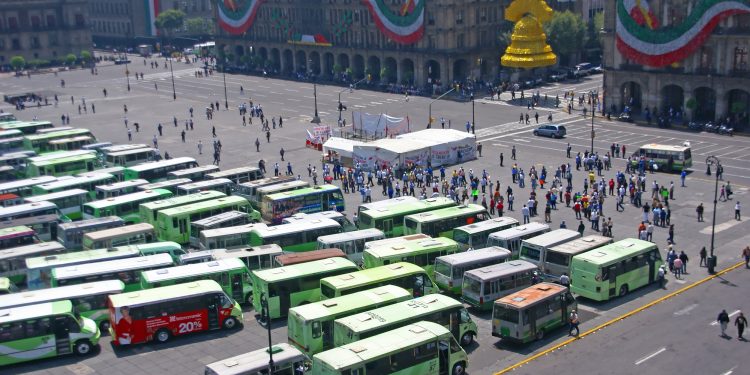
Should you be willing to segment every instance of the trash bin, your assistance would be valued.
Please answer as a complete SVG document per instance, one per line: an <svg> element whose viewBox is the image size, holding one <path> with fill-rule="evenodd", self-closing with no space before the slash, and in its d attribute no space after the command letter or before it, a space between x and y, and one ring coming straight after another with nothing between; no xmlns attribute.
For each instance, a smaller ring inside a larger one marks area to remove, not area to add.
<svg viewBox="0 0 750 375"><path fill-rule="evenodd" d="M717 263L717 257L718 256L714 255L707 258L707 264L708 272L712 274L715 273L715 267Z"/></svg>

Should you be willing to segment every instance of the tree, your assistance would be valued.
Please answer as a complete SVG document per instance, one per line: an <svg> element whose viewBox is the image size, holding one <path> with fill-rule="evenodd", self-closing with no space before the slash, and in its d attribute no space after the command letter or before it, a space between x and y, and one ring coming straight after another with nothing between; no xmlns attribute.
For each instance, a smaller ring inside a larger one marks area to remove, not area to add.
<svg viewBox="0 0 750 375"><path fill-rule="evenodd" d="M11 58L10 63L13 68L17 71L19 71L25 67L26 63L25 58L22 56L15 56Z"/></svg>
<svg viewBox="0 0 750 375"><path fill-rule="evenodd" d="M174 31L182 27L185 21L185 13L180 10L174 9L170 9L159 14L154 23L157 29L164 32L166 35L171 36Z"/></svg>
<svg viewBox="0 0 750 375"><path fill-rule="evenodd" d="M68 65L72 65L76 62L77 58L74 54L70 53L71 54L66 55L65 60L66 64Z"/></svg>
<svg viewBox="0 0 750 375"><path fill-rule="evenodd" d="M80 57L83 61L88 63L89 62L92 60L92 55L89 51L85 50L82 50L80 53Z"/></svg>
<svg viewBox="0 0 750 375"><path fill-rule="evenodd" d="M211 34L211 31L204 19L196 17L197 18L189 18L184 21L184 25L187 30L188 34L193 35L207 35Z"/></svg>
<svg viewBox="0 0 750 375"><path fill-rule="evenodd" d="M546 23L544 26L548 41L554 52L560 57L561 61L567 62L572 56L581 51L586 42L587 37L586 26L580 16L568 11L563 12L556 12L550 22Z"/></svg>

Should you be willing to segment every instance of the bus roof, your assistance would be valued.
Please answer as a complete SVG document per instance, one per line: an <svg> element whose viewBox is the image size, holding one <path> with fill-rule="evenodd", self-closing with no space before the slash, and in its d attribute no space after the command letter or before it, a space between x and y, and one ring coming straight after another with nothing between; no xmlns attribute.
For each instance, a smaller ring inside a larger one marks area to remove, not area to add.
<svg viewBox="0 0 750 375"><path fill-rule="evenodd" d="M115 191L131 187L135 187L150 183L144 179L134 179L131 180L116 182L104 185L97 185L95 189L107 192L110 191Z"/></svg>
<svg viewBox="0 0 750 375"><path fill-rule="evenodd" d="M522 242L529 244L545 247L554 246L562 242L566 242L576 238L580 238L580 233L576 231L568 229L556 229L525 240Z"/></svg>
<svg viewBox="0 0 750 375"><path fill-rule="evenodd" d="M177 178L179 179L167 180L138 186L138 190L149 190L165 188L174 187L186 184L192 182L192 180L188 178Z"/></svg>
<svg viewBox="0 0 750 375"><path fill-rule="evenodd" d="M464 272L464 278L469 277L483 282L493 280L511 273L523 272L538 269L538 267L532 263L522 260L514 260L503 263L484 267Z"/></svg>
<svg viewBox="0 0 750 375"><path fill-rule="evenodd" d="M408 242L413 241L420 241L426 239L432 239L429 235L421 233L416 234L382 239L373 241L369 241L365 243L365 248L371 248L399 244Z"/></svg>
<svg viewBox="0 0 750 375"><path fill-rule="evenodd" d="M84 236L94 241L98 241L104 239L110 238L130 233L144 232L153 231L154 229L153 225L146 223L137 223L135 224L127 225L98 231L85 233Z"/></svg>
<svg viewBox="0 0 750 375"><path fill-rule="evenodd" d="M266 224L260 223L251 223L242 225L211 229L208 229L201 232L201 236L208 237L206 238L215 237L219 237L227 235L236 234L245 234L251 232L255 227L260 226L266 226Z"/></svg>
<svg viewBox="0 0 750 375"><path fill-rule="evenodd" d="M305 263L263 270L252 271L256 277L267 282L275 282L293 279L305 274L309 274L308 270L314 270L314 273L322 273L333 270L356 269L357 267L354 263L347 259L343 258L329 258L327 259L319 260Z"/></svg>
<svg viewBox="0 0 750 375"><path fill-rule="evenodd" d="M32 225L51 223L59 224L60 217L56 214L48 214L46 215L40 215L28 217L18 218L12 220L0 221L0 228L4 228L21 225L34 226Z"/></svg>
<svg viewBox="0 0 750 375"><path fill-rule="evenodd" d="M51 267L75 263L87 263L96 262L102 259L109 259L113 257L123 258L140 256L140 251L136 248L132 246L121 246L110 249L99 249L79 251L55 254L40 257L26 258L26 265L27 269Z"/></svg>
<svg viewBox="0 0 750 375"><path fill-rule="evenodd" d="M299 306L294 307L290 309L289 315L293 314L305 321L310 321L352 310L352 308L356 308L395 299L411 299L411 293L407 290L394 285L386 285L334 298Z"/></svg>
<svg viewBox="0 0 750 375"><path fill-rule="evenodd" d="M110 306L116 309L120 307L132 307L162 301L182 298L190 296L211 293L223 292L221 287L216 281L210 280L199 280L193 282L185 283L162 287L112 295L109 296Z"/></svg>
<svg viewBox="0 0 750 375"><path fill-rule="evenodd" d="M273 201L276 200L282 200L293 197L306 195L316 193L323 191L335 191L340 190L339 187L332 185L327 184L323 185L319 185L311 187L302 188L288 191L267 195L266 198Z"/></svg>
<svg viewBox="0 0 750 375"><path fill-rule="evenodd" d="M20 204L12 206L4 207L0 207L0 217L13 216L18 213L33 209L37 209L56 208L57 206L53 203L46 201L40 201L42 202L26 203Z"/></svg>
<svg viewBox="0 0 750 375"><path fill-rule="evenodd" d="M297 180L292 176L275 176L273 177L267 177L260 179L255 180L242 183L239 185L242 186L252 188L262 186L266 186L284 182L288 181L292 181Z"/></svg>
<svg viewBox="0 0 750 375"><path fill-rule="evenodd" d="M87 263L69 266L59 267L53 269L54 277L59 280L109 273L121 272L141 269L147 267L153 267L157 266L166 267L173 265L172 257L166 253L121 259L91 263Z"/></svg>
<svg viewBox="0 0 750 375"><path fill-rule="evenodd" d="M73 309L72 304L69 300L49 302L31 305L16 307L0 310L0 324L4 324L21 320L28 320L46 317L53 315L67 313L71 313Z"/></svg>
<svg viewBox="0 0 750 375"><path fill-rule="evenodd" d="M216 224L242 217L246 217L249 215L247 213L233 210L205 218L206 219L197 220L192 222L191 225L202 227L209 227Z"/></svg>
<svg viewBox="0 0 750 375"><path fill-rule="evenodd" d="M125 286L123 282L119 280L107 280L103 281L36 290L16 293L0 296L0 310L17 306L23 306L52 301L73 299L86 296L100 294L117 294L123 291Z"/></svg>
<svg viewBox="0 0 750 375"><path fill-rule="evenodd" d="M62 223L58 224L58 228L61 230L64 230L76 228L83 228L100 225L100 224L118 222L122 224L125 222L119 217L117 216L109 216L105 217L101 217L90 219L78 221Z"/></svg>
<svg viewBox="0 0 750 375"><path fill-rule="evenodd" d="M497 232L489 234L489 237L494 238L499 238L503 239L516 238L522 236L527 233L533 233L535 232L549 230L549 226L547 224L535 222L530 222L530 223L510 228Z"/></svg>
<svg viewBox="0 0 750 375"><path fill-rule="evenodd" d="M354 332L367 332L382 327L384 322L398 322L407 321L411 318L420 314L428 314L443 309L455 307L463 307L462 303L455 299L441 294L430 294L409 300L395 303L357 314L337 319L335 324L343 326Z"/></svg>
<svg viewBox="0 0 750 375"><path fill-rule="evenodd" d="M475 204L467 204L469 205L464 205L449 207L408 215L404 217L404 220L415 220L421 222L431 222L440 220L458 214L476 212L483 212L487 210L483 206Z"/></svg>
<svg viewBox="0 0 750 375"><path fill-rule="evenodd" d="M0 184L0 192L3 192L20 188L28 187L43 184L52 182L58 180L58 178L51 176L40 176L36 177L8 182Z"/></svg>
<svg viewBox="0 0 750 375"><path fill-rule="evenodd" d="M206 365L206 368L217 374L224 375L240 375L262 373L268 369L268 363L269 353L268 348L264 348L225 359ZM275 363L282 364L306 360L304 354L292 345L285 343L279 343L272 346L271 349Z"/></svg>
<svg viewBox="0 0 750 375"><path fill-rule="evenodd" d="M227 176L231 176L244 173L255 172L259 172L260 170L259 168L250 166L246 166L242 167L239 167L226 170L213 172L206 174L207 177L211 179L226 178Z"/></svg>
<svg viewBox="0 0 750 375"><path fill-rule="evenodd" d="M46 139L67 138L71 136L80 135L87 135L92 133L89 129L81 128L75 128L73 129L61 130L27 135L26 138L29 140L42 140Z"/></svg>
<svg viewBox="0 0 750 375"><path fill-rule="evenodd" d="M278 244L267 244L256 246L243 248L223 249L214 249L212 255L214 259L245 258L243 257L257 256L281 254L284 252Z"/></svg>
<svg viewBox="0 0 750 375"><path fill-rule="evenodd" d="M237 196L226 196L215 199L207 200L174 207L158 211L158 216L171 216L183 214L188 214L202 210L209 207L212 207L218 204L247 203L247 199Z"/></svg>
<svg viewBox="0 0 750 375"><path fill-rule="evenodd" d="M400 244L396 244L387 246L382 246L370 247L364 250L367 253L378 258L384 258L397 257L406 254L410 254L422 250L451 248L456 251L458 250L458 243L451 239L443 237L438 237L417 241L411 241Z"/></svg>
<svg viewBox="0 0 750 375"><path fill-rule="evenodd" d="M72 189L47 194L41 195L37 195L29 197L24 198L25 201L29 203L33 203L45 201L51 201L56 199L63 198L80 195L87 195L89 191L82 189Z"/></svg>
<svg viewBox="0 0 750 375"><path fill-rule="evenodd" d="M519 291L496 300L494 303L498 305L502 305L517 309L522 309L533 305L549 297L566 291L567 287L558 284L543 282L531 286Z"/></svg>
<svg viewBox="0 0 750 375"><path fill-rule="evenodd" d="M23 137L22 136L23 132L19 130L15 129L10 129L8 130L1 130L0 133L0 138L11 138L19 136Z"/></svg>
<svg viewBox="0 0 750 375"><path fill-rule="evenodd" d="M362 212L361 215L366 215L374 219L411 212L417 210L427 211L456 205L455 201L446 197L437 197L414 201L409 201L396 205L389 205L384 207L380 207Z"/></svg>
<svg viewBox="0 0 750 375"><path fill-rule="evenodd" d="M585 237L579 238L550 248L549 251L565 254L570 254L575 255L612 243L613 239L609 237L598 235L590 235Z"/></svg>
<svg viewBox="0 0 750 375"><path fill-rule="evenodd" d="M3 228L0 229L0 237L5 238L11 238L26 235L33 234L34 230L24 225L15 226Z"/></svg>
<svg viewBox="0 0 750 375"><path fill-rule="evenodd" d="M80 135L82 136L77 136L66 138L61 138L50 141L49 143L55 145L63 144L71 142L82 141L91 140L94 138L93 137L85 135Z"/></svg>
<svg viewBox="0 0 750 375"><path fill-rule="evenodd" d="M323 362L335 370L340 370L391 354L394 349L418 345L425 342L434 341L439 337L450 333L447 329L437 323L423 321L398 328L393 330L351 343L314 355L315 359Z"/></svg>
<svg viewBox="0 0 750 375"><path fill-rule="evenodd" d="M142 277L149 283L154 283L161 282L189 277L202 276L220 272L226 272L226 271L247 269L243 261L236 258L229 258L205 262L178 266L146 271L142 272Z"/></svg>
<svg viewBox="0 0 750 375"><path fill-rule="evenodd" d="M114 166L112 167L104 168L100 168L93 171L84 172L76 175L78 177L86 177L98 175L103 174L122 175L123 171L124 171L124 167L120 166Z"/></svg>
<svg viewBox="0 0 750 375"><path fill-rule="evenodd" d="M511 256L511 251L501 247L495 246L484 248L469 251L456 253L437 257L435 261L440 261L444 263L452 265L463 264L467 262L489 260L497 258L502 259L509 259Z"/></svg>
<svg viewBox="0 0 750 375"><path fill-rule="evenodd" d="M657 248L655 243L633 238L628 238L616 242L575 256L574 259L601 266L605 266L610 263L618 261L623 257L653 248Z"/></svg>
<svg viewBox="0 0 750 375"><path fill-rule="evenodd" d="M156 149L149 147L145 147L141 148L138 148L123 150L122 151L110 152L107 154L107 158L112 157L125 156L134 154L147 153L153 153L157 150Z"/></svg>
<svg viewBox="0 0 750 375"><path fill-rule="evenodd" d="M119 205L131 202L136 202L156 196L168 196L172 194L169 190L163 189L154 189L126 194L115 197L111 197L104 199L86 203L85 206L89 206L97 209Z"/></svg>
<svg viewBox="0 0 750 375"><path fill-rule="evenodd" d="M258 193L263 194L273 194L280 191L285 190L292 190L296 188L301 188L310 186L309 182L300 180L294 180L290 181L282 182L260 187L257 189Z"/></svg>
<svg viewBox="0 0 750 375"><path fill-rule="evenodd" d="M216 165L211 164L207 165L199 166L168 172L172 175L176 176L181 174L204 173L218 172L221 169Z"/></svg>
<svg viewBox="0 0 750 375"><path fill-rule="evenodd" d="M97 159L97 155L91 154L89 155L84 155L70 156L62 158L58 158L49 160L39 161L32 161L31 163L35 165L40 167L54 165L63 163L67 163L72 161L87 160L93 160Z"/></svg>
<svg viewBox="0 0 750 375"><path fill-rule="evenodd" d="M356 288L359 286L370 283L383 277L395 277L399 276L426 272L422 268L411 263L403 262L399 262L391 264L352 272L340 275L332 276L321 279L321 283L326 282L337 289L346 288Z"/></svg>
<svg viewBox="0 0 750 375"><path fill-rule="evenodd" d="M226 197L226 194L216 191L209 190L183 196L175 196L165 199L144 203L140 204L147 210L160 210L189 204L201 201Z"/></svg>
<svg viewBox="0 0 750 375"><path fill-rule="evenodd" d="M683 151L687 150L691 148L689 146L679 145L667 145L651 143L652 144L646 144L642 146L641 145L641 149L648 149L679 152L685 152Z"/></svg>
<svg viewBox="0 0 750 375"><path fill-rule="evenodd" d="M143 163L133 166L126 168L126 169L137 172L141 172L167 166L171 166L191 162L195 162L195 158L185 157L180 157L167 160L163 160Z"/></svg>
<svg viewBox="0 0 750 375"><path fill-rule="evenodd" d="M68 188L66 187L75 186L88 183L96 183L102 181L110 180L114 180L114 176L110 174L104 173L94 175L68 178L48 183L40 184L39 187L40 188L47 191Z"/></svg>
<svg viewBox="0 0 750 375"><path fill-rule="evenodd" d="M458 231L462 231L467 233L472 234L509 226L510 225L518 225L518 220L511 217L503 216L473 223L455 228L454 230Z"/></svg>
<svg viewBox="0 0 750 375"><path fill-rule="evenodd" d="M407 195L408 196L403 196L374 202L368 203L364 203L359 205L359 211L375 210L376 209L388 207L405 203L410 202L415 202L419 200L416 197Z"/></svg>
<svg viewBox="0 0 750 375"><path fill-rule="evenodd" d="M45 242L0 250L0 260L22 257L26 257L42 252L46 252L50 251L55 252L61 252L65 251L65 247L61 243L54 241L49 242Z"/></svg>
<svg viewBox="0 0 750 375"><path fill-rule="evenodd" d="M371 238L377 237L384 238L385 236L381 230L373 228L368 228L370 229L365 229L328 235L318 237L318 242L327 244L334 243L338 243L348 241Z"/></svg>
<svg viewBox="0 0 750 375"><path fill-rule="evenodd" d="M339 228L342 226L337 222L330 219L315 219L311 220L307 220L284 224L270 226L266 225L257 225L251 230L261 237L273 237L297 232L301 230L310 230L322 228L327 228L334 227Z"/></svg>
<svg viewBox="0 0 750 375"><path fill-rule="evenodd" d="M341 249L335 248L327 248L325 249L321 249L296 253L289 253L278 255L276 257L276 263L283 265L289 265L303 263L311 261L336 257L346 258L346 254Z"/></svg>
<svg viewBox="0 0 750 375"><path fill-rule="evenodd" d="M108 146L101 148L101 151L106 154L128 150L144 148L151 148L145 144L116 144Z"/></svg>
<svg viewBox="0 0 750 375"><path fill-rule="evenodd" d="M199 188L211 187L216 186L228 184L232 184L233 182L226 178L215 178L217 179L212 179L200 181L192 182L177 186L179 188L185 190L189 190Z"/></svg>

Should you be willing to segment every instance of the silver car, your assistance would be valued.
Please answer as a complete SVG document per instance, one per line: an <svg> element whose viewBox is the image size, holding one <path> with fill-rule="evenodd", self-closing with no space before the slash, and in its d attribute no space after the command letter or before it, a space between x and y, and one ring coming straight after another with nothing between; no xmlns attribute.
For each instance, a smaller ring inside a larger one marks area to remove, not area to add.
<svg viewBox="0 0 750 375"><path fill-rule="evenodd" d="M566 128L561 125L550 124L548 125L543 125L534 130L533 133L536 136L546 136L556 138L561 138L565 137L566 133Z"/></svg>

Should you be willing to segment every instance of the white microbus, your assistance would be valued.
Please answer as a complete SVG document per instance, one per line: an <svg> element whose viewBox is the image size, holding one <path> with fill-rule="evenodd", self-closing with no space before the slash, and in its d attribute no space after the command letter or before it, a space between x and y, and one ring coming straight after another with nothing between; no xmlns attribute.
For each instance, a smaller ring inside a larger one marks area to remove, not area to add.
<svg viewBox="0 0 750 375"><path fill-rule="evenodd" d="M576 231L567 229L558 229L523 240L521 244L519 255L519 259L527 261L541 268L541 264L544 260L544 255L548 248L555 246L574 240L581 237L580 233Z"/></svg>
<svg viewBox="0 0 750 375"><path fill-rule="evenodd" d="M225 359L206 365L204 375L263 375L268 374L269 360L269 349L265 348ZM271 354L273 355L274 365L273 373L279 375L289 375L296 374L294 370L303 365L307 359L301 351L286 343L279 343L271 347Z"/></svg>
<svg viewBox="0 0 750 375"><path fill-rule="evenodd" d="M546 277L554 278L558 279L564 273L570 276L570 265L573 257L609 244L614 243L612 238L599 235L590 235L567 242L553 247L547 248L543 255L543 259L540 265L541 270Z"/></svg>
<svg viewBox="0 0 750 375"><path fill-rule="evenodd" d="M82 206L89 201L88 191L81 189L71 189L69 190L61 191L48 194L31 196L24 198L26 203L36 203L47 202L55 204L61 213L70 220L79 220L82 216Z"/></svg>
<svg viewBox="0 0 750 375"><path fill-rule="evenodd" d="M475 249L483 248L487 245L487 241L490 234L514 227L519 225L518 220L510 217L498 217L458 227L453 229L453 238L459 245L462 251L470 248Z"/></svg>
<svg viewBox="0 0 750 375"><path fill-rule="evenodd" d="M96 200L100 200L108 198L136 192L138 187L150 183L144 179L135 179L133 180L117 182L105 185L98 185L95 187L96 191Z"/></svg>
<svg viewBox="0 0 750 375"><path fill-rule="evenodd" d="M318 249L335 248L343 250L348 259L358 264L362 264L362 253L365 248L365 243L377 240L385 239L385 234L380 230L371 228L369 229L359 230L323 236L318 237Z"/></svg>
<svg viewBox="0 0 750 375"><path fill-rule="evenodd" d="M462 285L464 273L471 270L506 262L511 259L511 253L509 250L497 247L489 247L471 251L463 252L441 256L435 259L434 275L436 284L442 289L457 295L461 294Z"/></svg>
<svg viewBox="0 0 750 375"><path fill-rule="evenodd" d="M188 195L204 191L211 190L219 191L228 195L232 194L234 185L231 180L224 178L219 178L217 179L210 179L193 182L177 186L176 195L181 196Z"/></svg>
<svg viewBox="0 0 750 375"><path fill-rule="evenodd" d="M232 181L235 185L246 182L253 181L264 177L259 168L248 166L224 170L205 174L206 179L215 179L226 178Z"/></svg>
<svg viewBox="0 0 750 375"><path fill-rule="evenodd" d="M550 231L549 225L536 222L530 222L530 223L508 229L490 234L487 241L487 246L496 246L510 250L512 253L513 258L517 258L519 253L522 240L536 236Z"/></svg>

